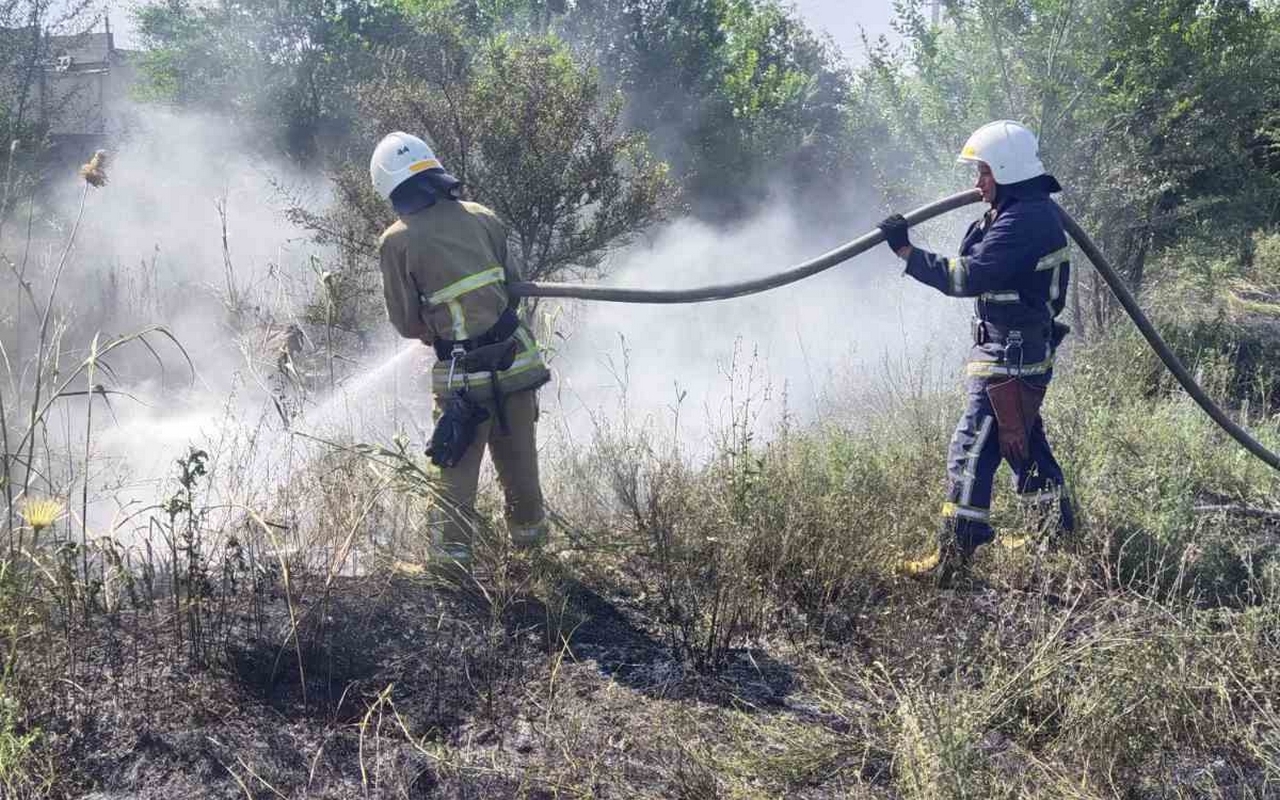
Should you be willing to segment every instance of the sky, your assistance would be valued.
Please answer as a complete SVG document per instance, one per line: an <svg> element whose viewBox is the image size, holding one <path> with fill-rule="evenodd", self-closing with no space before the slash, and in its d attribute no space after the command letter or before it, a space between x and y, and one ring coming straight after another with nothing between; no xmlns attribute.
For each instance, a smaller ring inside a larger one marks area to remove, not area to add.
<svg viewBox="0 0 1280 800"><path fill-rule="evenodd" d="M794 6L812 28L824 31L830 35L848 59L856 63L862 60L863 48L860 30L864 29L872 40L882 35L894 36L889 24L892 17L892 0L793 0Z"/></svg>
<svg viewBox="0 0 1280 800"><path fill-rule="evenodd" d="M863 57L860 32L863 27L873 39L882 34L893 35L889 25L892 14L892 0L792 0L796 9L813 28L826 31L849 59L857 63ZM117 46L125 49L141 46L133 32L131 9L137 5L137 0L115 0L108 5L112 28L116 35Z"/></svg>

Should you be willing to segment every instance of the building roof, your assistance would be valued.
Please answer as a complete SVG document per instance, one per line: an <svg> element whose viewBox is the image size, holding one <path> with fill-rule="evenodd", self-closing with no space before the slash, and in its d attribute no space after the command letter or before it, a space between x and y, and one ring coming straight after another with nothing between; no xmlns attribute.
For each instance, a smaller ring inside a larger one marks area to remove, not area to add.
<svg viewBox="0 0 1280 800"><path fill-rule="evenodd" d="M48 53L50 60L57 71L79 71L85 69L102 69L110 65L114 51L113 35L107 32L60 36L50 36L47 41Z"/></svg>
<svg viewBox="0 0 1280 800"><path fill-rule="evenodd" d="M106 68L122 59L122 52L115 49L113 33L108 32L89 32L80 34L60 35L48 35L40 44L40 53L48 69L58 72L77 71ZM14 59L21 60L31 51L33 29L29 27L14 28L0 28L0 43L5 51L14 54Z"/></svg>

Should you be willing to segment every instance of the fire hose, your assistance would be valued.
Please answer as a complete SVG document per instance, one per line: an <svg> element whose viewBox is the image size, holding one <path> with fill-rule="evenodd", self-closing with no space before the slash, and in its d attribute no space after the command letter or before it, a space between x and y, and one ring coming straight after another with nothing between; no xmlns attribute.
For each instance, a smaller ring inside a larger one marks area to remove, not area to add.
<svg viewBox="0 0 1280 800"><path fill-rule="evenodd" d="M817 274L863 253L884 242L884 234L877 229L822 255L781 272L745 281L679 290L638 289L565 283L519 282L509 286L510 293L519 297L565 298L637 304L683 304L732 299L777 288ZM1156 330L1118 274L1090 237L1066 211L1060 213L1067 232L1089 259L1144 338L1187 393L1216 424L1252 454L1276 470L1280 470L1280 458L1228 416L1208 395ZM981 201L981 195L976 189L955 194L905 214L910 226L918 225L947 212Z"/></svg>

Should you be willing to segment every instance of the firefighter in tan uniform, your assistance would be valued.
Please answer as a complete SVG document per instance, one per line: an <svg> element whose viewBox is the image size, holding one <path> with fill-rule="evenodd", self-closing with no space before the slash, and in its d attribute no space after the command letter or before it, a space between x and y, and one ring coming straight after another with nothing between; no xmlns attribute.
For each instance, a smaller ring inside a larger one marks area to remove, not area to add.
<svg viewBox="0 0 1280 800"><path fill-rule="evenodd" d="M428 144L418 137L395 131L378 143L369 166L374 189L392 204L399 218L379 239L380 265L389 320L401 336L430 344L438 357L431 373L437 426L430 453L440 472L448 500L432 524L435 556L469 566L479 468L487 447L494 462L504 495L508 530L516 547L531 547L545 539L547 528L539 477L535 427L537 416L536 390L551 378L535 339L519 319L514 301L505 287L520 276L507 247L507 228L487 207L460 199L460 182L446 172Z"/></svg>

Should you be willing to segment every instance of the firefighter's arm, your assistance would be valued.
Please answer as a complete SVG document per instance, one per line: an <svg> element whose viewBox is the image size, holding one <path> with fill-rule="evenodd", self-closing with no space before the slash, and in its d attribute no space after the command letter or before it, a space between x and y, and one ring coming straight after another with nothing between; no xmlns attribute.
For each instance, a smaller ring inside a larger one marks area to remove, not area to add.
<svg viewBox="0 0 1280 800"><path fill-rule="evenodd" d="M930 286L945 294L959 297L953 290L951 264L953 260L912 245L906 255L906 266L905 273L923 284Z"/></svg>
<svg viewBox="0 0 1280 800"><path fill-rule="evenodd" d="M384 297L389 321L402 337L427 341L431 339L429 329L422 321L420 296L417 288L408 271L403 251L384 242L379 250Z"/></svg>
<svg viewBox="0 0 1280 800"><path fill-rule="evenodd" d="M1035 263L1034 243L1024 237L1015 235L1010 215L997 218L972 254L964 257L945 257L914 247L907 258L906 274L952 297L975 297L987 291L1006 287L1012 283L1028 262Z"/></svg>
<svg viewBox="0 0 1280 800"><path fill-rule="evenodd" d="M504 224L499 225L500 232L499 241L496 245L504 275L505 289L515 283L525 281L525 275L522 260L510 245L512 236ZM520 304L520 298L508 293L508 309L517 310Z"/></svg>
<svg viewBox="0 0 1280 800"><path fill-rule="evenodd" d="M504 271L505 280L509 284L525 280L523 263L510 246L512 235L505 225L501 225L497 245L500 261Z"/></svg>

